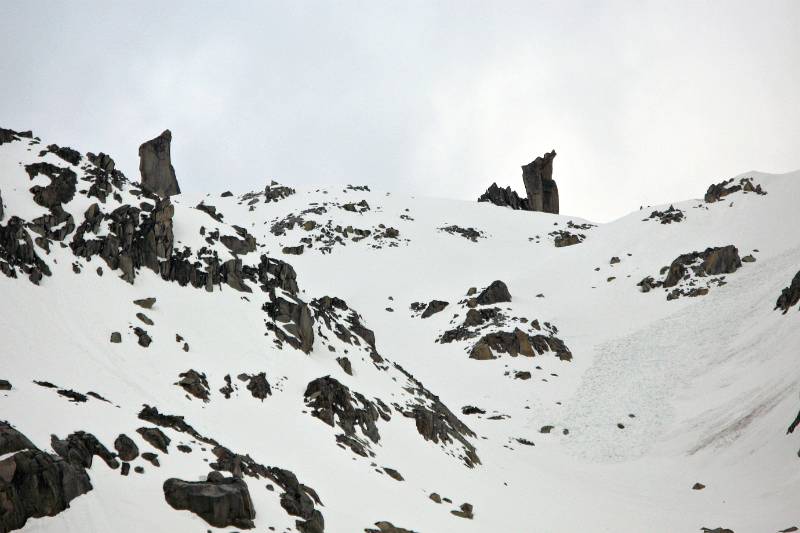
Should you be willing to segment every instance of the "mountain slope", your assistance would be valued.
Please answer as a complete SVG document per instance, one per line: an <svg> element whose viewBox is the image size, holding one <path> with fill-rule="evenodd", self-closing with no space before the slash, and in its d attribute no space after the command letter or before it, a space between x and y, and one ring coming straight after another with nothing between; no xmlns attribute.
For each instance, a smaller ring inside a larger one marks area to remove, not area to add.
<svg viewBox="0 0 800 533"><path fill-rule="evenodd" d="M132 438L141 452L157 453L159 467L137 457L127 477L97 458L87 470L93 487L54 516L28 519L22 531L201 531L217 529L193 512L173 509L162 490L166 479L204 480L211 469L235 478L242 470L259 531L342 531L362 531L383 520L413 531L696 531L726 526L738 533L774 531L800 525L793 496L800 488L797 458L800 435L785 433L800 407L800 332L796 305L784 315L773 307L800 267L800 172L783 175L743 174L768 194L736 191L713 203L693 199L672 205L684 218L661 224L669 206L650 207L600 226L574 217L508 210L488 204L410 197L349 186L295 191L275 184L248 194L177 195L169 202L142 191L102 157L72 152L11 132L0 143L1 253L1 283L1 375L12 387L0 393L0 416L49 457L58 451L58 441L77 431L89 432L111 451L120 433ZM650 276L656 286L670 275L662 270L682 254L734 244L744 261L733 271L700 276L693 270L703 258L687 264L677 286L643 291L638 283ZM165 453L152 446L136 429L158 427L171 441ZM583 236L582 243L556 247L561 232ZM511 301L498 291L482 292L496 280L505 282ZM438 313L422 313L432 300L448 303ZM152 410L183 417L190 430ZM13 458L16 450L0 453L0 464ZM150 309L133 301L156 298Z"/></svg>

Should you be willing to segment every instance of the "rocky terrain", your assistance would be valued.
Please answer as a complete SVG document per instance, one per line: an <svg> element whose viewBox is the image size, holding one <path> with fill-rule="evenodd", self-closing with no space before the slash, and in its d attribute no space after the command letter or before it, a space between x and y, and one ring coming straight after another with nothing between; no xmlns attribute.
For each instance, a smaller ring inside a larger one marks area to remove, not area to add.
<svg viewBox="0 0 800 533"><path fill-rule="evenodd" d="M0 129L0 439L0 532L219 531L333 532L642 531L789 532L800 525L794 496L800 492L800 358L800 243L799 172L777 176L751 172L710 186L704 198L645 208L605 225L560 215L551 151L522 168L526 197L493 185L478 203L415 198L356 185L302 189L269 180L254 190L190 194L170 152L170 130L140 145L140 169L118 169L112 155L42 140L34 132Z"/></svg>

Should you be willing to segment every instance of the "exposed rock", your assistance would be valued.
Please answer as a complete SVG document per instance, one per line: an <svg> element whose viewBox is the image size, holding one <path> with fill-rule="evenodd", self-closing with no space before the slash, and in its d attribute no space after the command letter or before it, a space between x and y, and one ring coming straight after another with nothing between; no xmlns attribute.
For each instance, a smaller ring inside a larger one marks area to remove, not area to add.
<svg viewBox="0 0 800 533"><path fill-rule="evenodd" d="M272 394L269 382L267 380L265 372L261 372L261 373L247 377L248 381L247 389L251 392L252 396L263 401L268 396Z"/></svg>
<svg viewBox="0 0 800 533"><path fill-rule="evenodd" d="M800 302L800 271L798 271L789 286L783 289L775 304L775 309L781 309L784 315L793 306Z"/></svg>
<svg viewBox="0 0 800 533"><path fill-rule="evenodd" d="M427 306L423 312L420 318L427 318L443 310L448 306L448 302L437 300L432 300Z"/></svg>
<svg viewBox="0 0 800 533"><path fill-rule="evenodd" d="M437 228L441 231L443 231L452 235L459 235L473 242L477 242L478 238L484 238L485 236L483 232L471 227L467 228L463 228L459 226L455 225L451 225L445 227Z"/></svg>
<svg viewBox="0 0 800 533"><path fill-rule="evenodd" d="M0 391L4 391L11 390L12 386L10 382L6 380L2 379L0 379Z"/></svg>
<svg viewBox="0 0 800 533"><path fill-rule="evenodd" d="M496 358L494 352L506 353L512 356L521 355L531 357L551 351L561 360L568 361L572 360L572 353L561 340L552 334L548 336L540 334L528 335L517 327L513 332L503 331L497 331L483 335L473 347L469 358L486 360Z"/></svg>
<svg viewBox="0 0 800 533"><path fill-rule="evenodd" d="M659 220L661 224L680 223L684 218L684 213L682 210L674 208L671 204L668 209L661 211L654 210L644 221L655 219Z"/></svg>
<svg viewBox="0 0 800 533"><path fill-rule="evenodd" d="M552 178L553 170L553 160L557 154L554 150L537 158L529 164L522 167L523 173L523 181L527 194L529 206L532 211L541 211L555 214L559 214L559 202L558 191L556 183Z"/></svg>
<svg viewBox="0 0 800 533"><path fill-rule="evenodd" d="M158 460L158 455L152 452L143 452L141 455L142 459L143 459L151 463L152 465L156 467L160 467L160 464Z"/></svg>
<svg viewBox="0 0 800 533"><path fill-rule="evenodd" d="M66 167L61 167L44 162L32 163L34 164L25 165L25 169L31 179L34 179L37 175L41 174L50 178L50 183L46 186L35 185L30 190L36 203L49 209L60 207L65 203L70 202L73 198L76 191L77 177L74 171Z"/></svg>
<svg viewBox="0 0 800 533"><path fill-rule="evenodd" d="M377 529L373 529L369 528L365 529L365 533L416 533L415 531L395 526L391 523L386 521L380 521L375 523Z"/></svg>
<svg viewBox="0 0 800 533"><path fill-rule="evenodd" d="M0 531L5 532L20 529L24 526L29 518L38 518L56 515L68 508L73 499L93 489L89 477L83 468L58 456L45 453L36 448L27 438L5 422L0 422L0 503Z"/></svg>
<svg viewBox="0 0 800 533"><path fill-rule="evenodd" d="M164 496L168 504L178 510L188 510L204 519L209 524L215 527L235 527L245 529L250 529L254 527L253 520L256 516L247 485L244 480L233 477L226 478L216 472L208 475L207 481L186 481L174 478L167 479L163 485Z"/></svg>
<svg viewBox="0 0 800 533"><path fill-rule="evenodd" d="M434 492L429 495L429 498L436 503L439 504L443 501L442 500L441 496L437 493Z"/></svg>
<svg viewBox="0 0 800 533"><path fill-rule="evenodd" d="M54 435L51 436L51 447L58 455L70 463L85 468L91 467L93 456L97 455L112 469L118 468L119 464L113 453L108 450L94 435L82 431L78 431L71 434L65 439L59 439Z"/></svg>
<svg viewBox="0 0 800 533"><path fill-rule="evenodd" d="M145 324L150 326L154 325L154 322L148 317L143 313L139 312L140 313L136 313L136 317Z"/></svg>
<svg viewBox="0 0 800 533"><path fill-rule="evenodd" d="M124 434L120 434L114 442L114 447L120 460L128 462L137 458L139 454L139 450L137 445L131 438Z"/></svg>
<svg viewBox="0 0 800 533"><path fill-rule="evenodd" d="M143 347L147 347L152 343L152 338L148 335L146 331L139 327L135 327L134 332L138 338L138 344Z"/></svg>
<svg viewBox="0 0 800 533"><path fill-rule="evenodd" d="M47 146L46 150L41 151L39 155L44 156L47 152L52 153L63 160L73 165L78 165L81 159L81 155L78 151L68 147L60 147L56 144L52 144Z"/></svg>
<svg viewBox="0 0 800 533"><path fill-rule="evenodd" d="M756 258L753 255L749 254L741 258L741 261L744 263L749 263L756 262Z"/></svg>
<svg viewBox="0 0 800 533"><path fill-rule="evenodd" d="M462 407L462 414L466 415L479 414L484 414L487 412L486 411L482 409L475 406L468 406L470 405Z"/></svg>
<svg viewBox="0 0 800 533"><path fill-rule="evenodd" d="M180 379L176 384L183 388L187 393L208 403L210 391L205 373L200 373L192 369L191 369L186 372L179 374Z"/></svg>
<svg viewBox="0 0 800 533"><path fill-rule="evenodd" d="M139 148L141 183L143 189L164 198L180 193L180 189L176 178L175 171L171 163L170 146L172 137L170 130L165 130L162 134L155 138L142 144Z"/></svg>
<svg viewBox="0 0 800 533"><path fill-rule="evenodd" d="M505 283L499 280L493 282L477 296L476 300L479 305L487 305L504 302L511 302L511 296Z"/></svg>
<svg viewBox="0 0 800 533"><path fill-rule="evenodd" d="M702 252L694 252L682 255L675 259L670 266L668 273L663 283L664 287L668 288L677 285L687 273L687 268L700 260L700 265L691 267L695 274L700 276L707 275L715 275L734 272L742 265L736 246L729 245L724 247L708 248Z"/></svg>
<svg viewBox="0 0 800 533"><path fill-rule="evenodd" d="M498 206L509 207L515 210L531 210L527 198L521 198L510 186L503 189L499 187L496 183L492 183L492 185L478 198L478 202L490 202Z"/></svg>
<svg viewBox="0 0 800 533"><path fill-rule="evenodd" d="M227 235L220 237L220 241L234 254L243 255L255 251L257 244L255 237L246 231L248 230L235 225L232 226L237 233L239 238Z"/></svg>
<svg viewBox="0 0 800 533"><path fill-rule="evenodd" d="M496 358L493 354L489 346L486 342L477 342L473 347L470 353L470 358L478 360L490 360Z"/></svg>
<svg viewBox="0 0 800 533"><path fill-rule="evenodd" d="M374 455L369 448L369 442L378 443L380 436L376 423L380 417L388 422L390 415L388 409L383 409L357 392L351 392L349 388L330 376L314 379L309 383L304 394L306 405L312 409L311 414L334 428L335 423L345 432L336 438L339 443L346 446L359 455L365 456ZM367 439L359 436L357 430Z"/></svg>
<svg viewBox="0 0 800 533"><path fill-rule="evenodd" d="M287 342L292 346L309 354L313 348L314 338L313 326L314 320L307 304L298 299L289 300L276 296L272 300L264 303L262 308L274 322L267 324L268 329L274 331L279 340ZM282 327L275 323L281 323Z"/></svg>
<svg viewBox="0 0 800 533"><path fill-rule="evenodd" d="M152 297L147 298L134 300L133 303L136 305L146 309L151 309L156 302L156 298Z"/></svg>
<svg viewBox="0 0 800 533"><path fill-rule="evenodd" d="M460 506L460 510L452 510L451 514L467 519L473 519L474 517L473 510L473 506L468 503L464 503Z"/></svg>
<svg viewBox="0 0 800 533"><path fill-rule="evenodd" d="M693 491L694 490L702 490L707 486L703 484L698 482L692 486Z"/></svg>
<svg viewBox="0 0 800 533"><path fill-rule="evenodd" d="M115 163L112 157L102 152L96 155L90 152L86 154L87 159L94 165L105 172L110 173L115 170Z"/></svg>
<svg viewBox="0 0 800 533"><path fill-rule="evenodd" d="M151 428L143 427L136 430L141 435L143 439L155 448L164 453L168 453L168 447L171 441L171 439L167 436L158 428Z"/></svg>
<svg viewBox="0 0 800 533"><path fill-rule="evenodd" d="M391 477L397 481L404 481L404 479L402 475L396 470L388 467L383 467L383 470Z"/></svg>
<svg viewBox="0 0 800 533"><path fill-rule="evenodd" d="M304 245L297 245L299 246L287 247L283 247L282 251L284 254L291 255L302 255L303 251L304 251L305 247Z"/></svg>
<svg viewBox="0 0 800 533"><path fill-rule="evenodd" d="M30 281L35 284L39 283L43 276L50 276L51 272L49 267L36 252L33 241L22 220L16 216L11 216L5 226L0 223L0 272L11 278L17 278L18 270L27 275Z"/></svg>
<svg viewBox="0 0 800 533"><path fill-rule="evenodd" d="M554 237L554 243L555 247L563 247L575 245L581 243L585 237L583 234L575 234L565 230L557 230L548 234Z"/></svg>
<svg viewBox="0 0 800 533"><path fill-rule="evenodd" d="M346 357L338 357L337 362L345 373L351 376L353 375L352 366L350 360Z"/></svg>
<svg viewBox="0 0 800 533"><path fill-rule="evenodd" d="M765 195L766 193L761 187L761 185L754 185L751 178L740 178L738 184L733 185L734 179L732 178L723 182L709 186L704 198L705 202L710 203L716 202L733 193L740 191L749 192L753 192L759 195Z"/></svg>

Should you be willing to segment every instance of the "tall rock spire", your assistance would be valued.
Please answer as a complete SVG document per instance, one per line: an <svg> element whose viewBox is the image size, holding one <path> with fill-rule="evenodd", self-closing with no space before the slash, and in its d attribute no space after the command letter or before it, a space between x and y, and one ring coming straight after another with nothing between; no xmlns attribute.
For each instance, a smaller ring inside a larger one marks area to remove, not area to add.
<svg viewBox="0 0 800 533"><path fill-rule="evenodd" d="M163 198L178 194L180 190L176 177L175 171L171 163L170 153L171 135L170 130L165 130L161 135L142 144L139 148L141 183L142 188Z"/></svg>
<svg viewBox="0 0 800 533"><path fill-rule="evenodd" d="M537 158L527 165L522 166L523 174L523 180L526 190L528 199L528 203L530 210L558 214L559 212L559 204L558 191L556 183L552 178L553 168L553 160L557 154L554 150Z"/></svg>

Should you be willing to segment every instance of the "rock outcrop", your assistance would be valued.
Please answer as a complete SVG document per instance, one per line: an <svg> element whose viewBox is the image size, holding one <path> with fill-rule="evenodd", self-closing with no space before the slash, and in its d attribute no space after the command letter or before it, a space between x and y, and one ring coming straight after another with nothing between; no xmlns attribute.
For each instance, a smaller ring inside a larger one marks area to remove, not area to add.
<svg viewBox="0 0 800 533"><path fill-rule="evenodd" d="M496 183L492 183L492 185L478 198L478 202L489 202L499 206L509 207L515 210L531 210L527 198L521 198L509 185L504 189L500 188Z"/></svg>
<svg viewBox="0 0 800 533"><path fill-rule="evenodd" d="M211 525L215 527L235 527L243 529L250 529L254 527L255 510L245 481L234 477L224 477L220 472L211 472L205 481L192 482L173 478L166 480L163 485L164 496L168 504L178 510L188 510L198 515Z"/></svg>
<svg viewBox="0 0 800 533"><path fill-rule="evenodd" d="M68 508L73 499L93 489L89 477L83 468L58 456L46 453L37 448L23 435L6 422L0 421L0 469L0 532L12 531L22 528L29 518L38 518L56 515Z"/></svg>
<svg viewBox="0 0 800 533"><path fill-rule="evenodd" d="M494 183L478 198L478 202L490 202L496 205L518 210L536 211L559 214L559 200L556 182L552 179L553 167L553 159L557 156L554 150L537 158L527 165L522 166L523 176L523 181L526 191L527 198L521 198L510 186L503 189Z"/></svg>
<svg viewBox="0 0 800 533"><path fill-rule="evenodd" d="M170 146L172 137L170 130L165 130L161 135L142 144L139 148L141 183L143 189L164 198L181 193L176 177L175 171L171 163Z"/></svg>
<svg viewBox="0 0 800 533"><path fill-rule="evenodd" d="M558 191L556 183L552 178L553 168L553 160L557 154L554 150L537 158L529 164L522 167L523 173L523 180L526 190L529 204L531 211L540 211L557 214L559 213L559 204Z"/></svg>
<svg viewBox="0 0 800 533"><path fill-rule="evenodd" d="M794 277L789 287L784 288L781 293L776 302L775 309L781 309L785 315L789 309L800 301L800 270Z"/></svg>

